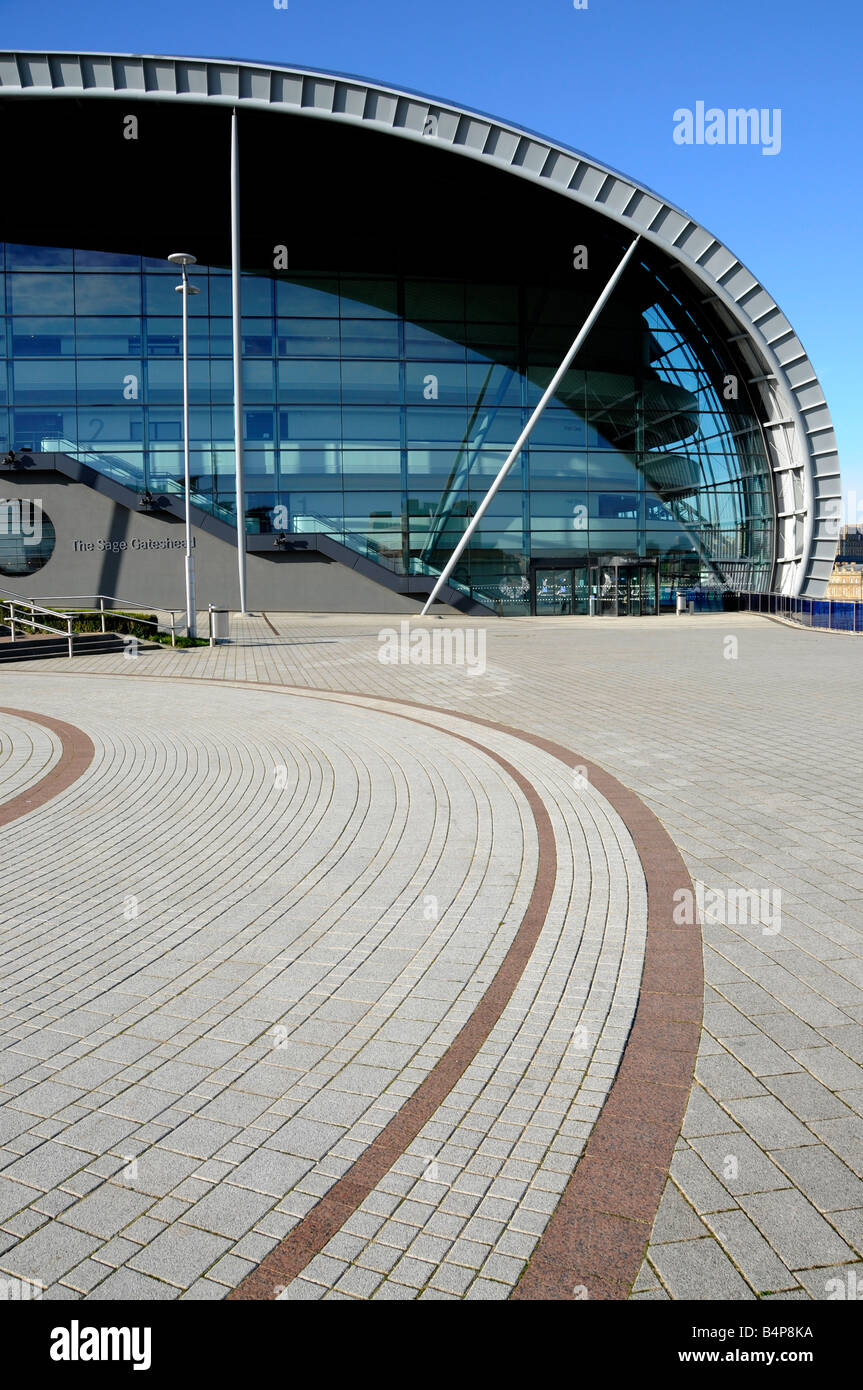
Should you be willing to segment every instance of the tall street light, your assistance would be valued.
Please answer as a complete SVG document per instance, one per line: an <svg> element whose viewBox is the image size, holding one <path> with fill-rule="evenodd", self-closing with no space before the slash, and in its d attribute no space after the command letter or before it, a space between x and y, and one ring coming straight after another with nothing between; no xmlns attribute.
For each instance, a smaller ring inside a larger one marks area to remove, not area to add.
<svg viewBox="0 0 863 1390"><path fill-rule="evenodd" d="M182 297L183 392L185 512L186 540L185 569L186 601L186 618L187 636L196 637L195 571L191 530L190 502L189 385L188 321L188 296L200 293L200 289L189 282L186 266L196 263L196 257L187 253L173 253L167 257L170 262L181 267L183 281L174 288Z"/></svg>

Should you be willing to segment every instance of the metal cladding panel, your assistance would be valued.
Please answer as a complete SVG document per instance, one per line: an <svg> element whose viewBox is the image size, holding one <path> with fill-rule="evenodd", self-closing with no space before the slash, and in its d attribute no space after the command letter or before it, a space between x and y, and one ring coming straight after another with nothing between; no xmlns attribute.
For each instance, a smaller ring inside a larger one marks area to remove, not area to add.
<svg viewBox="0 0 863 1390"><path fill-rule="evenodd" d="M690 224L689 219L678 210L665 206L662 210L651 228L651 232L663 243L674 248L677 239Z"/></svg>
<svg viewBox="0 0 863 1390"><path fill-rule="evenodd" d="M255 70L241 69L240 76L240 98L266 102L270 101L271 75L267 70Z"/></svg>
<svg viewBox="0 0 863 1390"><path fill-rule="evenodd" d="M642 190L636 189L634 196L627 210L627 218L640 230L645 230L653 225L663 205L656 198Z"/></svg>
<svg viewBox="0 0 863 1390"><path fill-rule="evenodd" d="M454 144L458 129L459 117L457 113L432 106L429 109L429 114L435 117L437 133L435 137L445 144Z"/></svg>
<svg viewBox="0 0 863 1390"><path fill-rule="evenodd" d="M343 82L338 82L333 111L339 113L356 118L362 118L365 104L365 90L355 86L350 86Z"/></svg>
<svg viewBox="0 0 863 1390"><path fill-rule="evenodd" d="M826 403L821 405L815 405L811 407L802 407L801 412L804 416L807 433L811 434L822 429L832 429L832 421Z"/></svg>
<svg viewBox="0 0 863 1390"><path fill-rule="evenodd" d="M790 365L805 362L811 371L811 366L806 358L805 350L797 337L792 334L775 345L773 351L778 361L787 372Z"/></svg>
<svg viewBox="0 0 863 1390"><path fill-rule="evenodd" d="M489 124L474 119L466 120L462 119L459 126L455 143L481 153L484 149L490 130Z"/></svg>
<svg viewBox="0 0 863 1390"><path fill-rule="evenodd" d="M79 88L83 86L80 61L76 58L71 56L65 56L53 59L50 64L53 82L54 87L70 88Z"/></svg>
<svg viewBox="0 0 863 1390"><path fill-rule="evenodd" d="M51 80L50 67L47 57L41 57L34 55L28 55L19 61L21 87L42 87L50 89L54 86Z"/></svg>
<svg viewBox="0 0 863 1390"><path fill-rule="evenodd" d="M807 359L786 369L786 378L795 391L814 382L818 384L810 364Z"/></svg>
<svg viewBox="0 0 863 1390"><path fill-rule="evenodd" d="M691 222L686 230L676 241L677 248L694 261L699 261L700 257L710 248L717 244L714 237L707 231Z"/></svg>
<svg viewBox="0 0 863 1390"><path fill-rule="evenodd" d="M712 246L698 258L699 267L708 274L716 281L721 283L724 276L730 274L738 264L737 260L729 250L720 243L714 241Z"/></svg>
<svg viewBox="0 0 863 1390"><path fill-rule="evenodd" d="M651 191L579 153L483 115L413 93L384 88L342 75L214 60L129 55L13 53L0 54L0 89L4 94L49 95L53 92L116 93L243 104L260 109L300 111L355 123L387 127L395 136L414 139L425 130L429 114L436 116L436 139L454 150L518 172L539 185L556 187L562 195L599 211L630 232L639 231L682 266L704 296L712 293L720 320L748 331L750 338L738 340L737 352L759 366L754 374L773 374L778 382L773 391L762 391L771 420L788 417L796 463L801 469L806 498L815 494L814 479L836 474L835 444L829 413L802 345L770 296L744 266L702 226ZM822 543L817 531L823 522L809 516L802 555L793 560L789 592L815 592L819 585L807 548ZM774 467L781 469L784 457L781 448Z"/></svg>
<svg viewBox="0 0 863 1390"><path fill-rule="evenodd" d="M291 74L275 73L272 87L271 100L273 104L282 104L292 108L302 106L302 98L304 77L300 74ZM365 105L367 98L367 90L363 88L363 115L365 111Z"/></svg>
<svg viewBox="0 0 863 1390"><path fill-rule="evenodd" d="M763 315L759 314L753 316L753 320L768 343L784 337L793 331L789 321L775 306L772 311Z"/></svg>
<svg viewBox="0 0 863 1390"><path fill-rule="evenodd" d="M124 90L143 93L146 89L143 60L134 58L116 58L113 63L115 87L119 90Z"/></svg>
<svg viewBox="0 0 863 1390"><path fill-rule="evenodd" d="M400 105L396 124L401 128L422 134L428 117L428 106L415 101L404 100Z"/></svg>
<svg viewBox="0 0 863 1390"><path fill-rule="evenodd" d="M739 300L740 307L744 308L747 315L752 321L756 321L776 307L768 294L760 287L755 287L752 291L741 296Z"/></svg>
<svg viewBox="0 0 863 1390"><path fill-rule="evenodd" d="M317 110L328 113L332 113L334 106L336 83L313 78L309 78L303 83L302 102L303 107Z"/></svg>
<svg viewBox="0 0 863 1390"><path fill-rule="evenodd" d="M392 93L380 91L376 92L370 91L367 97L365 114L366 118L392 127L394 123L398 98Z"/></svg>
<svg viewBox="0 0 863 1390"><path fill-rule="evenodd" d="M814 490L816 499L835 498L837 494L837 477L832 477L829 475L819 475L814 481Z"/></svg>
<svg viewBox="0 0 863 1390"><path fill-rule="evenodd" d="M551 158L547 163L543 175L549 182L563 187L567 187L577 168L578 162L574 157L564 155L558 152L552 152Z"/></svg>
<svg viewBox="0 0 863 1390"><path fill-rule="evenodd" d="M605 182L607 176L606 171L597 168L581 160L570 187L577 191L584 198L594 203Z"/></svg>
<svg viewBox="0 0 863 1390"><path fill-rule="evenodd" d="M153 62L147 61L145 65L145 80L148 91L170 94L176 92L177 73L174 67L160 62Z"/></svg>
<svg viewBox="0 0 863 1390"><path fill-rule="evenodd" d="M207 69L208 81L208 90L210 95L224 97L239 97L239 72L236 67L224 65L209 64Z"/></svg>
<svg viewBox="0 0 863 1390"><path fill-rule="evenodd" d="M634 186L614 177L603 191L598 200L602 206L611 211L622 214L632 200L635 192Z"/></svg>
<svg viewBox="0 0 863 1390"><path fill-rule="evenodd" d="M520 145L514 162L517 167L539 175L545 165L548 152L548 148L532 141L524 140Z"/></svg>
<svg viewBox="0 0 863 1390"><path fill-rule="evenodd" d="M813 406L826 404L823 392L818 381L814 380L807 385L795 388L795 396L801 410L807 411Z"/></svg>
<svg viewBox="0 0 863 1390"><path fill-rule="evenodd" d="M511 164L520 143L519 136L511 131L493 128L485 148L486 155L505 163Z"/></svg>

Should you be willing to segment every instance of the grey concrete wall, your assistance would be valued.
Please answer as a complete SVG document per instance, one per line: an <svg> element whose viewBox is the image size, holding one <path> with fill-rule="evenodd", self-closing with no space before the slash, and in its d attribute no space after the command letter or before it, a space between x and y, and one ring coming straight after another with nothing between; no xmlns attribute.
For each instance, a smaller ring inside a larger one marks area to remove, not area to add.
<svg viewBox="0 0 863 1390"><path fill-rule="evenodd" d="M100 594L113 595L137 605L185 610L184 525L175 518L138 512L83 484L64 479L60 473L31 470L24 477L0 473L0 499L30 499L38 503L50 518L58 535L53 556L43 568L27 576L0 576L0 588L38 599ZM252 554L247 555L247 601L252 610L413 614L419 611L422 601L399 595L341 564L315 553L280 553L274 550L272 559ZM237 548L220 538L194 527L197 606L239 607Z"/></svg>

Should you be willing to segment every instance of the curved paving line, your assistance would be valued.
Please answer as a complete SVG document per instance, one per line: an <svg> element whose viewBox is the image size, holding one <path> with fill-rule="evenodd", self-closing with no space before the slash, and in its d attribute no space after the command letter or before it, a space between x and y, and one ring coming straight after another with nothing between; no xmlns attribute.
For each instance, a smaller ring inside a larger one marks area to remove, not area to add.
<svg viewBox="0 0 863 1390"><path fill-rule="evenodd" d="M509 761L464 735L453 735L498 763L525 795L536 825L539 852L536 878L530 900L514 938L491 983L471 1015L430 1073L363 1153L278 1246L227 1296L231 1299L273 1299L279 1286L287 1286L339 1231L423 1129L475 1057L504 1011L537 943L551 900L557 865L555 839L550 817L537 791ZM425 723L406 715L394 714L399 718Z"/></svg>
<svg viewBox="0 0 863 1390"><path fill-rule="evenodd" d="M550 754L570 768L578 767L623 820L639 855L647 884L648 920L645 956L638 1005L614 1083L569 1182L511 1298L517 1300L626 1299L642 1263L691 1090L702 1020L704 979L700 924L674 924L675 893L694 890L682 856L656 815L635 794L604 769L555 742L523 730L459 711L439 710L423 703L353 691L319 690L273 682L216 679L213 683L351 703L396 705L454 718L515 737ZM506 1006L539 936L551 898L557 860L550 817L537 792L518 771L490 749L450 730L446 731L499 762L525 794L536 822L540 852L535 886L525 916L497 974L470 1019L419 1088L345 1174L258 1267L228 1295L228 1299L273 1299L278 1285L288 1285L327 1244L409 1146L470 1063ZM72 727L18 710L6 711L39 720L87 739ZM177 679L198 684L201 678L147 676L143 679ZM398 718L417 718L391 710Z"/></svg>
<svg viewBox="0 0 863 1390"><path fill-rule="evenodd" d="M0 805L0 827L42 806L77 780L88 768L95 754L93 742L85 732L70 724L36 712L16 708L0 707L0 713L28 720L46 727L60 739L62 747L60 758L46 774L34 784Z"/></svg>
<svg viewBox="0 0 863 1390"><path fill-rule="evenodd" d="M343 702L344 698L395 704L453 717L515 737L548 753L572 769L578 767L623 820L639 855L647 883L648 921L644 968L636 1013L615 1080L581 1158L511 1299L523 1300L626 1299L641 1266L689 1098L700 1036L703 1004L703 964L700 925L680 926L673 922L676 892L693 887L683 859L658 817L631 791L605 770L551 740L481 717L353 692L335 692L248 682L258 687ZM537 826L540 855L533 895L516 936L492 984L458 1037L416 1092L351 1168L249 1276L227 1296L231 1299L272 1299L278 1285L287 1286L338 1232L410 1144L469 1065L510 999L540 932L550 901L557 856L548 812L534 788L499 755L462 735L446 731L497 760L525 793Z"/></svg>

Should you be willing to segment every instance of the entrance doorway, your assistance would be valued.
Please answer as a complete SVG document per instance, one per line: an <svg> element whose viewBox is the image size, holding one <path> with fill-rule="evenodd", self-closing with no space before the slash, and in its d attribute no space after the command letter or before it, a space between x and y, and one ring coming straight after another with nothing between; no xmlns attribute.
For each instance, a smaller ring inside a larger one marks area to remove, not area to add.
<svg viewBox="0 0 863 1390"><path fill-rule="evenodd" d="M558 615L587 614L589 609L588 567L567 567L535 570L534 611L537 615Z"/></svg>
<svg viewBox="0 0 863 1390"><path fill-rule="evenodd" d="M658 613L658 562L616 556L579 566L561 564L536 567L533 571L532 596L532 612L539 616L593 614L600 616L652 616Z"/></svg>

